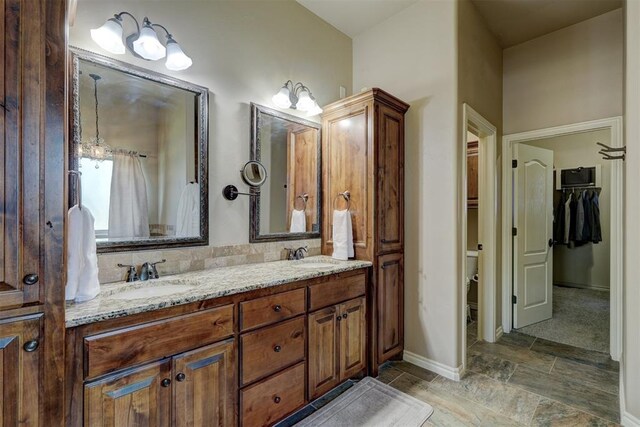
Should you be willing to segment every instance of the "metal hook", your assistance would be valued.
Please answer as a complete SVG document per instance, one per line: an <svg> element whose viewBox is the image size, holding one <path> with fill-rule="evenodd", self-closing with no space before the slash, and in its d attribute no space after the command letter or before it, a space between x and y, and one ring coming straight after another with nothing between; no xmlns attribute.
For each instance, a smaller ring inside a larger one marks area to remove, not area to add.
<svg viewBox="0 0 640 427"><path fill-rule="evenodd" d="M347 204L347 211L350 211L350 201L351 195L350 197L350 192L347 190L342 193L338 193L334 199L334 204L335 206L335 201L337 198L342 197L346 200Z"/></svg>
<svg viewBox="0 0 640 427"><path fill-rule="evenodd" d="M74 176L76 180L76 188L77 200L77 204L80 210L82 210L82 195L81 178L82 172L74 170L70 170L68 171L69 175Z"/></svg>
<svg viewBox="0 0 640 427"><path fill-rule="evenodd" d="M294 202L294 210L295 208L295 202L299 199L301 199L303 202L303 211L306 211L307 203L309 198L308 193L304 193L302 194L297 196Z"/></svg>
<svg viewBox="0 0 640 427"><path fill-rule="evenodd" d="M624 147L619 147L617 148L611 147L607 145L600 142L596 142L596 144L601 146L605 148L601 150L600 153L605 152L605 153L612 152L621 152L626 153L626 146Z"/></svg>

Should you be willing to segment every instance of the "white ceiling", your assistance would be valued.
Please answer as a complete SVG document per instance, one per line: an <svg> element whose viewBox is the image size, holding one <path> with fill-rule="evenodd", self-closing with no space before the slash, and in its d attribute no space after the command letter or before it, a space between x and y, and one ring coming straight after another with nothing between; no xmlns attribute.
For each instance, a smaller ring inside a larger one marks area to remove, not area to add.
<svg viewBox="0 0 640 427"><path fill-rule="evenodd" d="M594 17L615 9L622 7L623 0L471 0L485 20L490 30L495 34L503 48L509 47ZM352 38L417 2L431 0L295 0L300 4L339 30Z"/></svg>
<svg viewBox="0 0 640 427"><path fill-rule="evenodd" d="M419 0L295 0L299 3L324 20L345 34L352 38L406 8Z"/></svg>
<svg viewBox="0 0 640 427"><path fill-rule="evenodd" d="M484 18L489 28L496 36L503 49L538 37L594 17L615 9L622 7L622 0L472 0L479 12Z"/></svg>

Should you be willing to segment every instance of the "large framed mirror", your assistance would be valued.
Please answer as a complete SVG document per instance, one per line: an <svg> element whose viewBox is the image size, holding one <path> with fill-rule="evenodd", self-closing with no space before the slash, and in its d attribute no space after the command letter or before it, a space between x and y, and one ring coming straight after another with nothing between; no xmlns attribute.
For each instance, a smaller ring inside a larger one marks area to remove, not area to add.
<svg viewBox="0 0 640 427"><path fill-rule="evenodd" d="M70 124L72 133L69 164L70 171L79 171L80 180L70 180L69 205L80 202L94 215L97 252L107 252L208 244L208 92L206 88L76 48L71 48L71 78L72 82Z"/></svg>
<svg viewBox="0 0 640 427"><path fill-rule="evenodd" d="M259 194L251 198L250 221L250 241L254 242L314 238L320 238L321 207L321 125L317 123L252 103L251 108L251 159L261 162L266 169L266 180L260 188Z"/></svg>

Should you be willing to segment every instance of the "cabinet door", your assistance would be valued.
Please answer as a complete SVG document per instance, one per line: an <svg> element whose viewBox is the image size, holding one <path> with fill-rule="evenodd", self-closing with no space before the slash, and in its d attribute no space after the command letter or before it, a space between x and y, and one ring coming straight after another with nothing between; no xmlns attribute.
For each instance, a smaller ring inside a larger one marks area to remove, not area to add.
<svg viewBox="0 0 640 427"><path fill-rule="evenodd" d="M3 83L0 87L0 134L2 141L0 149L0 238L0 309L39 301L41 296L40 287L42 283L39 258L41 245L41 186L41 136L44 132L42 112L45 84L42 83L45 57L43 45L44 35L44 7L40 1L26 0L0 0L0 79Z"/></svg>
<svg viewBox="0 0 640 427"><path fill-rule="evenodd" d="M170 375L171 364L168 358L159 362L151 363L124 373L109 375L103 379L86 384L84 388L84 425L94 427L112 427L137 426L161 427L170 425L171 382Z"/></svg>
<svg viewBox="0 0 640 427"><path fill-rule="evenodd" d="M471 208L478 208L478 164L479 156L478 141L476 141L467 143L467 206Z"/></svg>
<svg viewBox="0 0 640 427"><path fill-rule="evenodd" d="M174 395L173 410L174 426L230 426L235 425L235 408L237 389L234 339L224 341L173 357Z"/></svg>
<svg viewBox="0 0 640 427"><path fill-rule="evenodd" d="M39 390L40 386L40 363L42 348L40 344L41 328L41 315L24 318L0 320L0 426L36 426L44 423L39 420L40 410Z"/></svg>
<svg viewBox="0 0 640 427"><path fill-rule="evenodd" d="M377 199L376 197L378 220L376 224L378 241L377 254L403 250L404 238L404 115L395 110L378 103L376 116L377 140Z"/></svg>
<svg viewBox="0 0 640 427"><path fill-rule="evenodd" d="M377 302L378 314L377 318L378 326L378 365L392 357L402 352L403 346L403 302L404 297L403 286L403 255L399 253L385 255L378 258L377 285Z"/></svg>
<svg viewBox="0 0 640 427"><path fill-rule="evenodd" d="M315 312L310 314L308 318L309 332L308 355L309 359L308 364L309 373L308 377L309 385L309 395L311 399L321 395L335 386L339 382L338 327L338 317L337 306L333 306Z"/></svg>
<svg viewBox="0 0 640 427"><path fill-rule="evenodd" d="M338 312L343 319L339 322L340 332L340 380L342 381L351 377L362 371L366 365L366 307L365 298L361 297L341 304Z"/></svg>

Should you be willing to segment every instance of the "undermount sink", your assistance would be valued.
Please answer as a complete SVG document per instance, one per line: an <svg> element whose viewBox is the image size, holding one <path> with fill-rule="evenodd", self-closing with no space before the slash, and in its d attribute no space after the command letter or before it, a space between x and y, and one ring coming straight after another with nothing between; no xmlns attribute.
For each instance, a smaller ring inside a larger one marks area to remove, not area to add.
<svg viewBox="0 0 640 427"><path fill-rule="evenodd" d="M325 262L301 262L296 264L297 268L310 269L317 269L330 268L334 268L336 264Z"/></svg>
<svg viewBox="0 0 640 427"><path fill-rule="evenodd" d="M191 285L169 285L157 286L149 285L149 286L116 293L110 296L111 298L120 300L139 299L166 296L185 292L193 288Z"/></svg>

